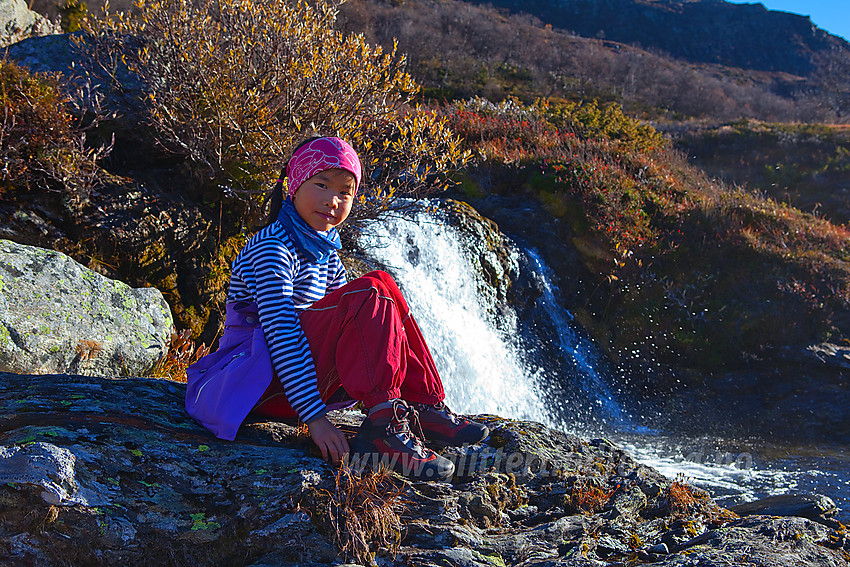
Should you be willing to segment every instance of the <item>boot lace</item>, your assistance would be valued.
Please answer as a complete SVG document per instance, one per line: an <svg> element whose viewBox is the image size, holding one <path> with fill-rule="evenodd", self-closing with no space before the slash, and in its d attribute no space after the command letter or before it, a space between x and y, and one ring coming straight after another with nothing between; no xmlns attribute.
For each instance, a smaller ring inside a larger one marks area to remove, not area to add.
<svg viewBox="0 0 850 567"><path fill-rule="evenodd" d="M443 401L431 405L425 404L417 404L417 408L421 411L433 411L442 415L456 425L461 423L461 418L451 410L446 405Z"/></svg>
<svg viewBox="0 0 850 567"><path fill-rule="evenodd" d="M386 431L388 435L396 435L405 443L409 443L416 452L423 456L425 450L424 441L425 437L420 424L418 411L406 403L402 400L397 400L393 402L392 410L393 415L386 427ZM411 431L411 423L415 427Z"/></svg>

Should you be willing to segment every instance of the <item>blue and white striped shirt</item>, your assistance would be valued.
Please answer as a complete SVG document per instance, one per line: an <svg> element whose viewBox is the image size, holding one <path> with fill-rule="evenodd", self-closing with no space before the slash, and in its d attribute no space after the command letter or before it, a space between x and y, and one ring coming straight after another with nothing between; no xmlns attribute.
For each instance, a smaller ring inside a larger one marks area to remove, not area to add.
<svg viewBox="0 0 850 567"><path fill-rule="evenodd" d="M325 413L326 409L318 390L316 372L309 346L297 315L313 303L346 283L346 273L338 255L334 252L326 262L312 262L299 252L288 234L280 223L276 222L259 231L251 238L233 263L227 302L252 301L258 305L260 322L268 345L273 367L281 381L289 403L305 423Z"/></svg>

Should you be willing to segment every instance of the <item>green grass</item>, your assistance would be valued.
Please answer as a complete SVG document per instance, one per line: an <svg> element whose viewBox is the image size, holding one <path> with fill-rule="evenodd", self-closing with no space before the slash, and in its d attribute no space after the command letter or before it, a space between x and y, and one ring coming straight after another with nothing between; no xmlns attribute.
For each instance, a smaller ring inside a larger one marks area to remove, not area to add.
<svg viewBox="0 0 850 567"><path fill-rule="evenodd" d="M755 121L740 121L712 128L694 129L676 136L676 143L692 157L694 163L714 176L783 202L788 202L797 208L823 216L837 223L850 222L850 127L837 125L764 123Z"/></svg>

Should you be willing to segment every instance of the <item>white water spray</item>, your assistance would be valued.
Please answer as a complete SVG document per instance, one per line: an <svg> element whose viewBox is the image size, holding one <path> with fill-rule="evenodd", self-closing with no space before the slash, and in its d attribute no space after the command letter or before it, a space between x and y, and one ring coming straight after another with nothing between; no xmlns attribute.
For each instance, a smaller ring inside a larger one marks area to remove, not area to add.
<svg viewBox="0 0 850 567"><path fill-rule="evenodd" d="M631 416L624 411L612 392L600 369L600 357L596 348L589 339L580 335L575 326L572 314L561 306L556 298L561 293L554 281L551 270L534 249L528 249L524 252L534 265L534 273L540 283L542 294L538 302L557 330L555 334L561 354L568 360L575 370L579 388L587 400L591 400L596 406L597 412L606 423L622 431L652 433L651 429L635 424Z"/></svg>

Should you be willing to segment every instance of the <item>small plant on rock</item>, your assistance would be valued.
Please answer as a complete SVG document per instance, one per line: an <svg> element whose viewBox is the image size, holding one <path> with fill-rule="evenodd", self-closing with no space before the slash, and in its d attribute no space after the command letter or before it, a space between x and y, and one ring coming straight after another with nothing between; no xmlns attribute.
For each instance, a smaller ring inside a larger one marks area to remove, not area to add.
<svg viewBox="0 0 850 567"><path fill-rule="evenodd" d="M666 500L667 512L677 519L687 519L697 517L710 524L721 524L736 518L736 514L727 509L723 508L714 502L706 491L689 485L684 475L680 473L667 489Z"/></svg>
<svg viewBox="0 0 850 567"><path fill-rule="evenodd" d="M335 489L333 494L328 493L327 516L330 522L332 534L341 553L348 557L352 557L365 564L372 564L377 549L382 548L393 554L397 552L402 538L404 527L400 518L400 514L404 506L404 486L397 480L395 474L385 469L357 473L343 462L335 475Z"/></svg>
<svg viewBox="0 0 850 567"><path fill-rule="evenodd" d="M186 368L207 354L211 350L203 343L198 345L191 338L191 330L185 329L180 332L172 331L166 354L156 363L149 373L151 377L168 379L180 382L186 382Z"/></svg>
<svg viewBox="0 0 850 567"><path fill-rule="evenodd" d="M573 484L565 498L565 502L574 512L579 513L593 514L602 510L616 490L608 490L598 485L598 482L590 478L577 478Z"/></svg>

